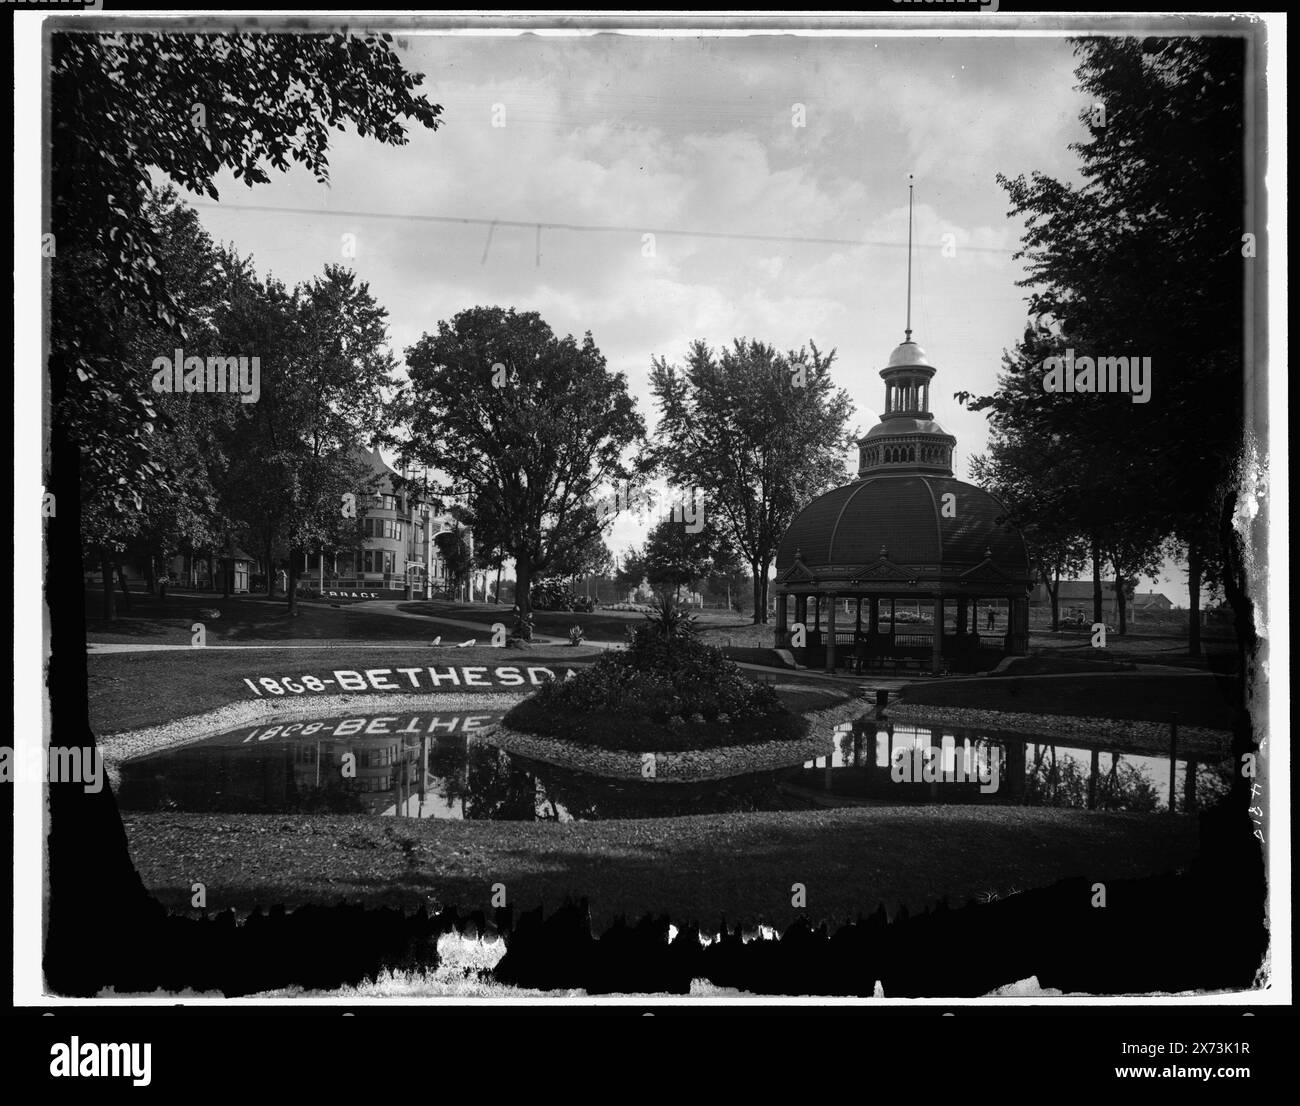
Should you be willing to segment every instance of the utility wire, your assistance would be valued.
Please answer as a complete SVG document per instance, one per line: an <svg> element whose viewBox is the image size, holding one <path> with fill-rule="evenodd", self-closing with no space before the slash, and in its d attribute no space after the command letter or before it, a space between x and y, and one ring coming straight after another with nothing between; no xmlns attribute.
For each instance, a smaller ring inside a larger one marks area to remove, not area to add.
<svg viewBox="0 0 1300 1106"><path fill-rule="evenodd" d="M191 201L191 206L226 212L241 212L308 215L344 218L423 222L494 227L508 227L602 233L627 233L729 240L783 243L881 247L907 249L907 243L878 240L753 234L673 228L621 225L593 225L543 220L515 220L409 213L390 213L332 209L223 204L206 201ZM1015 249L971 245L960 247L964 251L1012 255Z"/></svg>

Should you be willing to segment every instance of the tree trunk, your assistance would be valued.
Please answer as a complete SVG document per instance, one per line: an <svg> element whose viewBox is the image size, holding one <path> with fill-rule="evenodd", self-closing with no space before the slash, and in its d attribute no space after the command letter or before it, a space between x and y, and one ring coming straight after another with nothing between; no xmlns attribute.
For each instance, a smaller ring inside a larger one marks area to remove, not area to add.
<svg viewBox="0 0 1300 1106"><path fill-rule="evenodd" d="M1060 576L1060 566L1058 563L1053 570L1053 582L1047 585L1050 597L1051 611L1051 628L1054 632L1059 630L1059 598Z"/></svg>
<svg viewBox="0 0 1300 1106"><path fill-rule="evenodd" d="M532 558L528 556L516 556L515 605L518 611L518 617L514 633L525 640L531 640L531 631L528 621L531 615L531 586L533 575L533 565Z"/></svg>
<svg viewBox="0 0 1300 1106"><path fill-rule="evenodd" d="M128 612L132 610L131 598L127 580L123 565L119 562L116 567L117 575L124 598L124 609Z"/></svg>
<svg viewBox="0 0 1300 1106"><path fill-rule="evenodd" d="M216 559L214 554L209 553L206 559L208 570L208 587L215 595L216 585Z"/></svg>
<svg viewBox="0 0 1300 1106"><path fill-rule="evenodd" d="M222 568L221 572L222 576L222 584L223 598L228 599L231 594L231 579L233 575L233 566L234 562L233 558L223 557L221 560Z"/></svg>
<svg viewBox="0 0 1300 1106"><path fill-rule="evenodd" d="M752 618L752 624L760 624L764 621L763 598L763 583L758 565L751 562L751 567L753 574L753 596L754 608Z"/></svg>
<svg viewBox="0 0 1300 1106"><path fill-rule="evenodd" d="M299 573L298 566L299 558L294 549L289 550L287 579L288 601L288 612L290 616L296 616L298 612L297 605L297 585ZM305 559L305 552L303 558Z"/></svg>
<svg viewBox="0 0 1300 1106"><path fill-rule="evenodd" d="M103 586L103 598L102 615L105 621L111 622L116 619L115 600L113 581L113 567L110 552L106 549L101 549L101 571Z"/></svg>
<svg viewBox="0 0 1300 1106"><path fill-rule="evenodd" d="M1104 622L1103 613L1103 600L1101 570L1102 556L1099 539L1093 537L1091 553L1093 581L1093 623Z"/></svg>
<svg viewBox="0 0 1300 1106"><path fill-rule="evenodd" d="M1125 583L1121 566L1116 563L1115 568L1115 581L1114 588L1116 596L1118 619L1118 633L1123 636L1127 631L1127 609L1125 599Z"/></svg>
<svg viewBox="0 0 1300 1106"><path fill-rule="evenodd" d="M769 583L768 574L770 567L770 560L762 564L761 579L761 624L767 624L769 620Z"/></svg>
<svg viewBox="0 0 1300 1106"><path fill-rule="evenodd" d="M152 596L156 593L156 582L157 578L155 568L155 558L151 552L146 558L145 571L145 575L146 593Z"/></svg>
<svg viewBox="0 0 1300 1106"><path fill-rule="evenodd" d="M1193 539L1188 546L1189 623L1188 632L1188 651L1190 657L1198 657L1202 656L1200 605L1200 598L1202 567L1202 554L1199 542Z"/></svg>
<svg viewBox="0 0 1300 1106"><path fill-rule="evenodd" d="M499 564L497 570L495 596L495 601L499 606L500 600L502 567L503 565Z"/></svg>
<svg viewBox="0 0 1300 1106"><path fill-rule="evenodd" d="M265 543L264 549L265 553L264 562L266 574L266 593L268 598L274 598L274 584L275 574L272 561L273 549L273 543L269 538Z"/></svg>
<svg viewBox="0 0 1300 1106"><path fill-rule="evenodd" d="M1256 646L1256 632L1254 622L1254 605L1247 592L1244 550L1244 540L1233 525L1238 494L1226 495L1221 507L1219 525L1224 559L1223 580L1225 595L1233 611L1237 642L1236 705L1243 709L1247 701L1247 683ZM1232 788L1225 806L1229 812L1244 822L1255 780L1240 770L1246 755L1255 756L1257 750L1249 712L1240 708L1233 728L1232 759L1239 769L1232 773Z"/></svg>

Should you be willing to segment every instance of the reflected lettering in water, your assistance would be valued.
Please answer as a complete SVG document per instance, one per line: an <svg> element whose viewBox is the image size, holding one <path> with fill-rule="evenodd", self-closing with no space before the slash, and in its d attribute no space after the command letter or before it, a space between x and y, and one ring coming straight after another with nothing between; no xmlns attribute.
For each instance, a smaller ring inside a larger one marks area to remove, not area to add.
<svg viewBox="0 0 1300 1106"><path fill-rule="evenodd" d="M484 739L484 731L501 717L500 713L432 714L428 712L387 716L343 717L243 729L124 763L117 801L122 809L244 813L343 813L398 817L559 822L789 808L790 803L779 787L783 773L763 773L704 784L613 780L532 761L496 748ZM345 758L350 754L353 775L344 775Z"/></svg>

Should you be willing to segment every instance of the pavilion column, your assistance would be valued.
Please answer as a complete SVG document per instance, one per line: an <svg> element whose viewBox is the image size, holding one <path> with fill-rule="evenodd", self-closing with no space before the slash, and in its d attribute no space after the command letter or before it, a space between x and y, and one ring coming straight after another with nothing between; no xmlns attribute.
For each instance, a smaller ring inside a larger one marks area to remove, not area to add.
<svg viewBox="0 0 1300 1106"><path fill-rule="evenodd" d="M826 671L831 673L835 672L835 659L836 643L835 639L836 609L836 595L832 594L828 598L828 623L826 645Z"/></svg>
<svg viewBox="0 0 1300 1106"><path fill-rule="evenodd" d="M1028 623L1028 599L1022 595L1008 599L1008 627L1006 643L1006 651L1015 655L1024 655L1027 651Z"/></svg>
<svg viewBox="0 0 1300 1106"><path fill-rule="evenodd" d="M788 644L787 637L787 604L788 596L784 593L779 593L776 598L777 607L776 612L776 643L778 648L784 647Z"/></svg>
<svg viewBox="0 0 1300 1106"><path fill-rule="evenodd" d="M942 596L936 596L933 605L932 666L932 673L936 676L940 674L942 654L944 604Z"/></svg>
<svg viewBox="0 0 1300 1106"><path fill-rule="evenodd" d="M856 610L855 629L855 640L861 636L862 630L862 596L857 598Z"/></svg>
<svg viewBox="0 0 1300 1106"><path fill-rule="evenodd" d="M806 633L807 629L807 596L803 594L795 595L795 619L796 623L803 625Z"/></svg>

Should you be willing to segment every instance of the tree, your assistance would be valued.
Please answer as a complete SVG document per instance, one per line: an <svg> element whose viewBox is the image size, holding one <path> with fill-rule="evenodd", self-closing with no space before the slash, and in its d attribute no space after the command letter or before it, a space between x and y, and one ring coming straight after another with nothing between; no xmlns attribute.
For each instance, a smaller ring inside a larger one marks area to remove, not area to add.
<svg viewBox="0 0 1300 1106"><path fill-rule="evenodd" d="M994 424L987 453L971 458L970 473L972 481L996 494L1007 506L1026 543L1032 564L1049 597L1052 631L1059 629L1059 591L1061 579L1080 572L1086 562L1088 545L1075 512L1067 509L1062 501L1072 488L1069 474L1044 467L1042 443L1028 439L1011 428Z"/></svg>
<svg viewBox="0 0 1300 1106"><path fill-rule="evenodd" d="M1036 173L1030 179L998 177L1012 201L1012 213L1026 218L1024 242L1031 316L1052 321L1082 351L1151 356L1151 402L1109 409L1116 420L1092 444L1128 470L1144 501L1140 512L1187 547L1192 590L1220 573L1225 551L1217 525L1220 503L1235 496L1236 471L1242 454L1243 280L1255 252L1242 245L1254 228L1242 227L1245 42L1230 38L1184 37L1159 39L1101 38L1075 41L1079 87L1091 103L1082 115L1089 138L1071 147L1080 155L1083 184L1073 186ZM1189 631L1189 652L1200 653L1199 616L1194 610Z"/></svg>
<svg viewBox="0 0 1300 1106"><path fill-rule="evenodd" d="M231 420L233 397L154 394L148 400L154 418L142 427L138 447L144 451L152 478L131 501L131 510L122 510L121 485L108 479L114 471L112 461L87 454L83 456L81 484L82 542L87 559L100 564L103 577L105 618L114 618L112 575L124 554L143 560L151 591L155 566L173 553L211 547L223 524L210 475L223 467L218 431ZM190 323L189 353L214 353L219 342L214 320L226 290L225 255L213 245L193 210L179 202L175 189L163 188L146 199L145 215L160 241L159 266L163 277L177 286L180 305ZM145 369L160 355L172 359L175 344L170 333L134 307L115 321L117 340L124 359Z"/></svg>
<svg viewBox="0 0 1300 1106"><path fill-rule="evenodd" d="M852 440L845 431L851 407L847 392L833 387L828 372L836 354L822 355L816 346L784 354L756 340L741 339L715 353L702 341L694 342L681 369L658 357L652 365L651 386L661 413L652 458L678 487L701 492L705 521L724 542L744 556L754 576L754 623L767 622L768 575L782 534L800 508L813 496L846 480L844 454Z"/></svg>
<svg viewBox="0 0 1300 1106"><path fill-rule="evenodd" d="M275 279L260 281L245 271L221 325L225 341L260 354L261 395L257 403L242 404L226 451L232 460L224 476L224 491L231 513L257 535L270 567L271 553L281 542L290 554L288 608L296 614L298 577L306 567L308 553L356 545L359 512L346 510L345 495L365 495L365 467L358 456L382 418L384 390L396 363L387 349L386 311L376 303L367 285L341 266L329 265L323 274L289 292Z"/></svg>
<svg viewBox="0 0 1300 1106"><path fill-rule="evenodd" d="M1093 621L1103 621L1102 569L1114 550L1123 572L1147 563L1163 544L1163 517L1151 509L1149 491L1129 440L1134 433L1132 404L1125 394L1070 396L1045 391L1042 384L1044 362L1084 341L1040 320L1029 324L1016 348L1005 353L996 393L976 399L961 391L955 396L974 410L990 411L990 445L987 454L972 460L971 474L1004 498L1021 528L1036 562L1050 567L1049 591L1059 588L1059 572L1077 570L1085 556L1093 568Z"/></svg>
<svg viewBox="0 0 1300 1106"><path fill-rule="evenodd" d="M402 118L433 128L440 109L411 95L418 78L408 75L387 45L343 35L163 35L95 34L78 30L50 35L51 233L53 237L49 342L50 465L47 487L59 507L47 521L48 579L62 586L81 577L82 482L88 480L101 490L106 508L125 521L155 488L158 472L147 441L156 417L148 371L126 354L118 324L139 310L185 342L190 321L164 281L144 206L155 170L183 186L213 195L212 181L222 167L238 168L248 182L265 178L256 165L265 158L281 169L290 155L324 175L328 128L350 120L385 142L402 142ZM51 877L44 965L48 984L59 993L91 993L125 979L121 941L107 941L108 954L88 960L69 952L85 945L82 895L111 904L121 932L148 944L157 919L131 865L111 791L51 786L49 849ZM86 684L83 606L79 592L74 602L50 602L53 651L47 676L51 687L76 688ZM83 701L70 694L51 698L51 744L94 745ZM205 135L192 131L195 104L206 105L211 126ZM74 856L76 905L61 874Z"/></svg>
<svg viewBox="0 0 1300 1106"><path fill-rule="evenodd" d="M629 547L622 556L616 567L614 575L616 583L625 592L635 591L647 577L647 568L644 553L635 547Z"/></svg>
<svg viewBox="0 0 1300 1106"><path fill-rule="evenodd" d="M328 131L353 123L359 133L395 145L406 142L405 119L435 130L442 109L411 92L423 78L404 71L386 36L242 34L185 35L64 33L52 35L52 184L51 225L56 249L50 355L53 406L70 439L83 444L86 473L98 487L110 488L116 510L128 514L160 475L148 456L147 428L156 420L146 372L124 351L119 321L138 314L185 342L194 321L182 283L159 262L164 246L149 211L155 170L192 192L218 199L215 177L227 168L250 187L270 180L265 163L281 171L300 161L322 184L328 181Z"/></svg>
<svg viewBox="0 0 1300 1106"><path fill-rule="evenodd" d="M747 573L739 557L729 547L717 546L714 550L714 554L705 585L705 596L722 599L726 602L728 610L740 611L741 607L740 598L750 583Z"/></svg>
<svg viewBox="0 0 1300 1106"><path fill-rule="evenodd" d="M645 573L652 586L679 594L683 586L689 588L711 571L715 553L715 537L706 525L693 534L684 521L670 516L664 517L649 533L644 547Z"/></svg>
<svg viewBox="0 0 1300 1106"><path fill-rule="evenodd" d="M473 555L473 567L484 574L494 570L496 574L496 583L494 591L494 601L500 602L501 576L507 555L499 540L484 540L483 534L476 534Z"/></svg>
<svg viewBox="0 0 1300 1106"><path fill-rule="evenodd" d="M410 430L403 458L439 469L469 494L465 520L477 532L487 533L514 559L521 632L526 632L532 582L588 544L609 522L594 507L597 489L609 482L632 477L636 469L622 457L644 434L644 424L627 389L625 374L610 372L589 332L579 344L571 335L559 340L537 313L476 306L440 323L436 334L426 334L405 353L411 381L393 400L393 419Z"/></svg>
<svg viewBox="0 0 1300 1106"><path fill-rule="evenodd" d="M468 580L474 561L464 531L457 524L453 529L436 535L434 541L446 568L446 577L449 588L455 591Z"/></svg>
<svg viewBox="0 0 1300 1106"><path fill-rule="evenodd" d="M552 564L551 574L576 586L577 578L603 574L612 568L613 558L600 533L596 532L583 544L570 549Z"/></svg>

